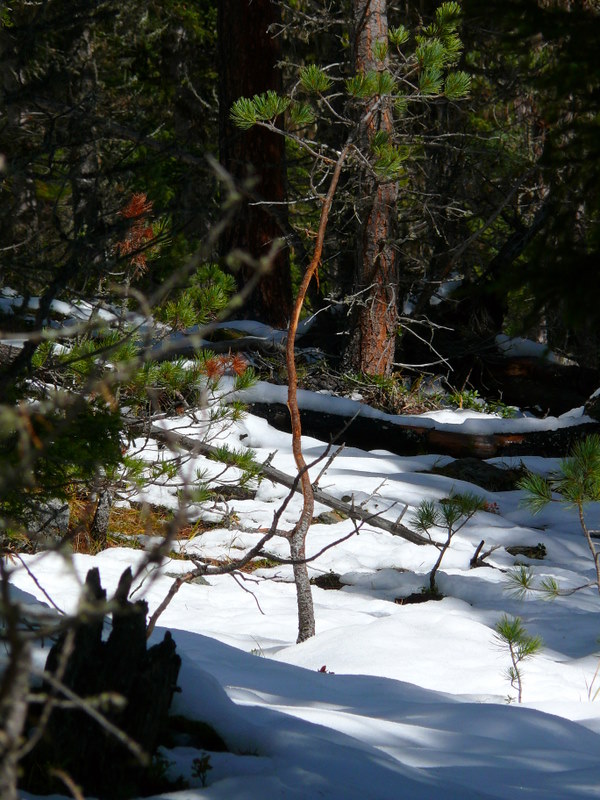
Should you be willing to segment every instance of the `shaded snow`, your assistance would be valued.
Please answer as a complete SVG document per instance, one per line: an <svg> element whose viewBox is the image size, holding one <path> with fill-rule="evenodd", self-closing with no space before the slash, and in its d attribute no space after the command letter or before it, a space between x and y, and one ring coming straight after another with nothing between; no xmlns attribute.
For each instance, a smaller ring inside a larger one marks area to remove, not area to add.
<svg viewBox="0 0 600 800"><path fill-rule="evenodd" d="M441 409L417 415L396 415L383 412L355 400L304 390L298 390L298 401L300 408L323 413L342 415L349 418L355 415L378 419L389 423L418 428L425 428L467 434L488 435L494 433L522 433L538 431L550 431L581 424L595 422L584 413L583 407L569 411L557 417L550 416L540 419L528 416L513 418L502 418L499 414L486 413L468 409ZM245 403L272 403L287 404L287 387L275 385L260 381L253 386L237 393L237 397ZM223 385L229 389L231 385L225 381Z"/></svg>
<svg viewBox="0 0 600 800"><path fill-rule="evenodd" d="M407 524L422 498L438 499L466 487L498 505L499 514L479 512L456 537L438 575L443 601L404 606L393 601L423 587L438 552L433 546L420 547L365 524L359 533L309 564L312 576L336 571L345 585L341 591L314 590L317 636L297 645L296 598L289 565L261 569L240 587L230 576L210 577L207 585L184 585L159 622L173 632L183 664L173 711L210 722L227 741L232 753L212 754L207 789L190 772L198 751L184 746L165 752L173 775L184 774L191 788L161 795L164 800L312 798L392 800L584 800L598 796L600 781L600 705L590 700L597 688L599 592L589 589L549 603L534 595L519 601L507 591L506 571L518 561L529 563L538 577L554 576L566 587L593 579L593 567L574 513L551 506L535 518L520 506L521 492L492 493L424 470L451 459L433 454L411 458L349 448L328 468L319 485L331 494L348 495L395 520L402 509ZM72 569L53 553L26 558L38 581L66 612L74 609L86 569L98 565L104 586L113 591L123 568L142 559L141 551L115 547L96 556L74 556ZM227 501L219 510L235 512L239 521L178 544L182 553L237 556L257 538L257 528L268 526L286 490L264 480L254 500ZM494 626L503 613L521 616L528 631L543 636L545 649L524 665L524 705L506 704L507 695L515 695L505 676L509 656L494 640ZM251 446L262 460L275 451L273 465L292 474L291 437L250 416L221 435L232 447ZM502 420L484 415L443 412L442 416L410 417L414 424L469 426L478 431L516 423L529 431L541 424L569 424L570 416L553 420ZM145 596L152 611L165 595L173 576L190 568L190 562L175 558L147 577L135 597ZM306 542L309 556L353 530L349 520L334 525L314 524ZM509 556L505 546L541 543L548 549L544 561ZM12 564L14 585L29 599L44 597L25 571ZM469 569L469 561L480 540L501 547L488 558L488 567ZM352 402L303 394L300 399L328 412ZM172 481L147 492L152 500L176 502ZM162 424L193 436L199 429L193 419L184 417ZM523 459L529 467L546 474L557 466L556 459ZM280 521L282 527L294 525L302 500L296 496ZM303 440L307 460L318 455L326 445L308 437ZM262 400L280 396L286 389L262 384L255 390ZM600 527L600 503L590 507L590 525ZM209 463L198 456L185 467L188 475ZM271 552L287 555L285 539L268 544ZM158 458L158 450L146 448L146 458ZM492 463L514 465L511 459L492 459ZM190 517L201 513L192 505Z"/></svg>

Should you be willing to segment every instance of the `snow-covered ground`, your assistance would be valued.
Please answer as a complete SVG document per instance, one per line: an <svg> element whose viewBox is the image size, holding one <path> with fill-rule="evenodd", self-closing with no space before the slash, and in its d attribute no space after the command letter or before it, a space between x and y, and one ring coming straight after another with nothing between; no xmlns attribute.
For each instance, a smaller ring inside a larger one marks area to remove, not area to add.
<svg viewBox="0 0 600 800"><path fill-rule="evenodd" d="M600 700L596 703L600 596L594 587L550 602L537 595L520 600L509 593L506 572L517 562L531 564L537 577L553 576L566 588L594 579L593 565L575 515L553 504L535 518L520 505L520 491L493 493L425 470L451 460L443 456L398 457L389 452L346 448L320 479L320 488L338 497L350 495L393 520L408 504L404 524L423 498L437 499L468 489L497 504L497 513L479 512L455 538L437 579L444 600L406 605L393 602L422 588L438 553L434 546L419 546L369 525L310 564L311 575L338 572L345 587L338 591L314 588L317 635L298 645L295 591L289 565L259 570L241 582L228 576L210 577L207 584L185 584L160 619L154 641L171 629L183 662L173 712L211 723L228 743L230 753L211 753L205 789L192 773L192 761L202 754L187 746L165 751L172 776L184 775L191 788L159 796L175 800L279 798L349 800L474 800L480 798L543 800L581 800L600 796ZM44 601L41 586L64 611L74 610L82 578L91 566L99 566L103 586L113 591L123 569L144 557L140 550L112 548L96 556L76 555L71 566L54 553L26 559L39 584L14 564L13 583L26 599ZM235 557L257 540L259 528L266 529L287 490L264 479L253 500L227 500L231 528L215 529L179 544L182 553ZM516 694L506 677L510 655L494 638L495 626L503 613L520 616L528 632L543 637L544 650L523 665L523 704L506 701ZM290 437L250 415L225 435L230 447L251 446L261 461L276 451L272 464L294 475ZM136 591L155 609L176 575L190 568L189 560L171 559ZM309 556L353 530L349 519L332 524L314 523L306 543ZM510 555L505 546L545 544L547 555L543 562ZM469 569L469 561L482 538L486 547L501 545L487 560L490 566ZM167 506L178 503L174 483L150 490L151 499ZM296 496L284 513L279 527L293 526L302 500ZM470 427L504 426L506 421L469 413ZM529 458L525 465L545 473L557 467L556 460ZM198 427L187 417L164 425L193 436ZM324 451L321 441L304 439L307 461ZM287 556L287 541L270 541L268 551ZM589 508L591 527L600 528L600 507ZM207 463L200 457L186 469L189 475ZM148 444L143 452L150 459L161 455ZM537 427L538 421L521 419L518 425ZM462 423L461 415L435 424ZM329 509L317 504L315 516Z"/></svg>

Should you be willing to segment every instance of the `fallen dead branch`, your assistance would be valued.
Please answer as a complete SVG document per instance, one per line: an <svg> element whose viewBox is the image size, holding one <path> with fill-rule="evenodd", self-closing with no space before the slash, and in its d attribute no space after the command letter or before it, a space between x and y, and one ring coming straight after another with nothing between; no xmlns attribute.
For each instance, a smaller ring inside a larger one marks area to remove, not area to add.
<svg viewBox="0 0 600 800"><path fill-rule="evenodd" d="M314 498L319 502L346 515L350 518L383 530L418 545L426 545L431 544L429 540L400 523L399 520L393 521L384 518L378 513L374 513L337 498L317 487L314 487ZM211 445L185 435L163 429L155 425L151 425L149 432L150 436L169 445L181 448L195 455L214 456L217 452L217 448ZM273 467L269 463L261 464L261 473L267 478L288 488L301 492L297 479Z"/></svg>

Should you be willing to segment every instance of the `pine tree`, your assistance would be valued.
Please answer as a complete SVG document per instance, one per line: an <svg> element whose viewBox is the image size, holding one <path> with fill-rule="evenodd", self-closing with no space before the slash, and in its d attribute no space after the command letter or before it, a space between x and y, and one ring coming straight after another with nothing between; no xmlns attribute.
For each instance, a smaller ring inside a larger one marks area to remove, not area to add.
<svg viewBox="0 0 600 800"><path fill-rule="evenodd" d="M376 30L383 29L372 42L365 27L364 44L355 59L354 72L351 76L310 64L296 73L293 94L286 95L270 91L239 99L232 107L232 117L241 130L256 127L285 134L295 152L304 153L311 166L306 166L308 198L304 198L304 208L312 198L318 210L325 199L318 189L333 172L344 142L315 139L315 131L328 131L334 123L346 138L343 191L335 198L345 213L364 220L363 233L354 237L359 265L353 293L361 322L352 343L349 359L354 369L375 374L388 374L393 364L398 314L397 275L392 232L397 182L405 177L405 163L419 146L419 141L403 140L404 121L411 104L431 102L442 97L457 100L469 93L470 77L454 67L462 50L457 31L460 9L458 3L444 3L439 7L433 24L422 28L413 40L404 26L387 31L381 15L384 6L376 5L367 20ZM316 237L320 218L302 218L306 235ZM360 3L357 7L356 25L362 25Z"/></svg>

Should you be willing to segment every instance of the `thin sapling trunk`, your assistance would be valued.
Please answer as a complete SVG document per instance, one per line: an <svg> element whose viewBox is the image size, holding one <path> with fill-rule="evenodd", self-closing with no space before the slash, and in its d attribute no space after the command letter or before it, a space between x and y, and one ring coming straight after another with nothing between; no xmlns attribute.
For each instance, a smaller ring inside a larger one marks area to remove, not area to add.
<svg viewBox="0 0 600 800"><path fill-rule="evenodd" d="M326 197L321 211L319 227L312 259L305 273L296 298L288 330L286 349L286 362L288 377L288 404L292 428L292 447L296 466L300 475L303 500L303 508L299 519L290 535L290 552L294 562L293 567L297 596L299 629L297 642L301 642L313 636L315 632L314 610L308 570L305 561L305 541L312 520L314 508L314 493L301 445L301 422L297 398L297 374L295 362L295 340L301 311L310 282L317 270L320 263L324 239L331 207L343 165L350 150L350 145L345 145L337 160Z"/></svg>

